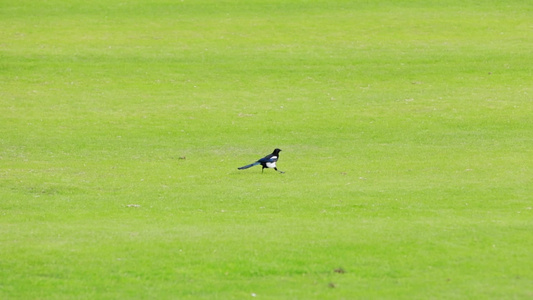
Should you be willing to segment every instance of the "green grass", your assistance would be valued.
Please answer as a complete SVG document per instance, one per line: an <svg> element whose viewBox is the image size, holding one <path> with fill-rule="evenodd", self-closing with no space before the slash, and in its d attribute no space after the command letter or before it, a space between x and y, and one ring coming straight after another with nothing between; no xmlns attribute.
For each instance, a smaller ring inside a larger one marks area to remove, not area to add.
<svg viewBox="0 0 533 300"><path fill-rule="evenodd" d="M532 46L533 6L525 1L375 1L189 0L60 1L0 0L0 287L0 299L244 299L454 299L530 299L533 295L533 166ZM278 166L285 174L257 168L241 171L235 169L272 151L276 147L283 149Z"/></svg>

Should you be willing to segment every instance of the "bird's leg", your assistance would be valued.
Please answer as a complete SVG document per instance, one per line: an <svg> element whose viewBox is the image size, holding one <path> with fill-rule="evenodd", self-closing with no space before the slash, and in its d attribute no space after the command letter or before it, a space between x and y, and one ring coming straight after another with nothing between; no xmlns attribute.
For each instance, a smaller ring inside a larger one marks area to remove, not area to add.
<svg viewBox="0 0 533 300"><path fill-rule="evenodd" d="M279 170L275 167L274 169L279 172L280 172L280 174L286 173L284 172Z"/></svg>

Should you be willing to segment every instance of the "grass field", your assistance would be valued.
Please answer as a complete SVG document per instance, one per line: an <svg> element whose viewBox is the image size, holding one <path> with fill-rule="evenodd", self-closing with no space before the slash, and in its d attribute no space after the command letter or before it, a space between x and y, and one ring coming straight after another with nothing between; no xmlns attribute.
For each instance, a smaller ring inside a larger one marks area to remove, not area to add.
<svg viewBox="0 0 533 300"><path fill-rule="evenodd" d="M0 0L0 299L533 299L533 51L533 4L520 0L374 1L312 0L122 0L118 1ZM256 167L242 171L236 169L271 152L276 147L283 149L278 165L285 175Z"/></svg>

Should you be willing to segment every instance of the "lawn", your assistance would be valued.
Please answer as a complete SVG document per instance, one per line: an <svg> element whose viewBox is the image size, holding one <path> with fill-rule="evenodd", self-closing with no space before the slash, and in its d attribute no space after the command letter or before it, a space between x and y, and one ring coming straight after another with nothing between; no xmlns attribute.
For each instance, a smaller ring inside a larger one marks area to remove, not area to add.
<svg viewBox="0 0 533 300"><path fill-rule="evenodd" d="M533 299L533 51L533 5L521 0L372 1L324 0L106 0L83 1L79 0L0 0L0 299ZM256 167L241 171L236 168L250 163L278 147L282 149L278 166L285 174Z"/></svg>

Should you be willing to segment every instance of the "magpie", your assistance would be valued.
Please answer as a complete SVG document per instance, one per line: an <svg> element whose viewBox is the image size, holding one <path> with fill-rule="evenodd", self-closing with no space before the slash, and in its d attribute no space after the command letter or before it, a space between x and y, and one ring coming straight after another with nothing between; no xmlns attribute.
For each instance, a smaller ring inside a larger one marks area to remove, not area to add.
<svg viewBox="0 0 533 300"><path fill-rule="evenodd" d="M281 173L285 173L283 172L278 170L276 166L276 162L278 161L279 156L279 152L283 150L280 150L282 149L276 148L272 153L262 158L251 164L241 167L237 168L240 170L246 169L260 164L262 167L262 172L263 174L264 168L272 168L277 171Z"/></svg>

